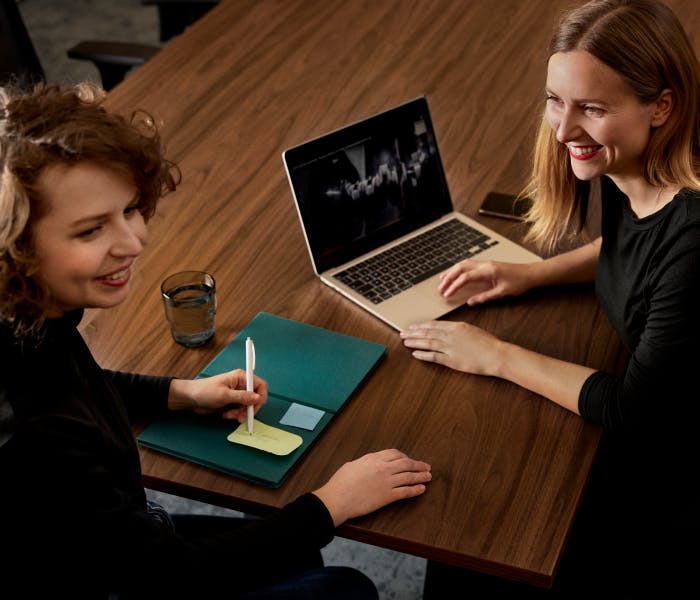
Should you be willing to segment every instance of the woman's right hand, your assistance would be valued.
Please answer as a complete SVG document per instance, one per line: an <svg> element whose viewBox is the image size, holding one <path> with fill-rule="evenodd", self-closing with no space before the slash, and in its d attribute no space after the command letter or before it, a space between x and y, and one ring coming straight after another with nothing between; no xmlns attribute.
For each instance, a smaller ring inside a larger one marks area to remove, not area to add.
<svg viewBox="0 0 700 600"><path fill-rule="evenodd" d="M368 453L357 459L346 463L340 467L324 486L313 492L326 506L336 527L351 518L367 514L397 500L414 497L423 493L432 477L429 464L412 459L397 449L387 449L378 452Z"/></svg>
<svg viewBox="0 0 700 600"><path fill-rule="evenodd" d="M465 303L471 306L509 296L513 296L521 294L533 287L531 272L531 263L513 263L467 259L456 264L440 275L440 283L437 290L446 298L452 298L458 291L465 296Z"/></svg>

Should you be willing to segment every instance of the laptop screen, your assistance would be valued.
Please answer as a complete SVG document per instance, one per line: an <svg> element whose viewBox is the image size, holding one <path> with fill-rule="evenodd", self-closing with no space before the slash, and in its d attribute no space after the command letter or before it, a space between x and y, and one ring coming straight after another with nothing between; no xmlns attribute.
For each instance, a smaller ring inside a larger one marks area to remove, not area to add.
<svg viewBox="0 0 700 600"><path fill-rule="evenodd" d="M421 97L286 151L284 159L316 270L321 272L344 263L429 223L453 210L426 99Z"/></svg>

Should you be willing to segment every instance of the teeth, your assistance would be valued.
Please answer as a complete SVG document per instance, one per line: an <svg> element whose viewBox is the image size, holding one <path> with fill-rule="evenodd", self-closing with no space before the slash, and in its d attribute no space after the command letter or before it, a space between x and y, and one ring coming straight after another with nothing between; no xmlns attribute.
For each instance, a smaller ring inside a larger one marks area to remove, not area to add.
<svg viewBox="0 0 700 600"><path fill-rule="evenodd" d="M593 153L600 147L598 146L580 147L570 146L569 147L570 152L576 156L584 156Z"/></svg>
<svg viewBox="0 0 700 600"><path fill-rule="evenodd" d="M123 278L127 273L128 272L128 268L113 274L103 277L103 279L110 280L115 280Z"/></svg>

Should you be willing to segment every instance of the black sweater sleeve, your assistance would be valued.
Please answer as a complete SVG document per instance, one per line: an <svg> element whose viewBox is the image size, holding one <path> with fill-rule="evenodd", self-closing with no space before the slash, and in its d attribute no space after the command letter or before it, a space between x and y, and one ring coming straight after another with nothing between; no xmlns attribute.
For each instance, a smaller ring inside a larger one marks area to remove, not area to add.
<svg viewBox="0 0 700 600"><path fill-rule="evenodd" d="M700 221L682 205L653 228L642 221L633 222L636 228L627 238L632 241L626 246L611 246L610 254L615 256L600 257L610 263L613 275L607 280L597 278L598 294L613 324L630 351L630 358L625 371L621 376L600 372L593 373L583 385L579 398L579 410L581 415L612 430L627 431L677 431L683 421L694 420L697 414L696 385L699 358L700 316ZM687 205L695 209L691 202L700 203L700 197L693 197ZM603 252L607 246L604 237Z"/></svg>
<svg viewBox="0 0 700 600"><path fill-rule="evenodd" d="M167 406L169 388L172 377L144 375L117 371L105 370L105 374L111 379L123 401L131 422L143 421L148 422L168 411Z"/></svg>

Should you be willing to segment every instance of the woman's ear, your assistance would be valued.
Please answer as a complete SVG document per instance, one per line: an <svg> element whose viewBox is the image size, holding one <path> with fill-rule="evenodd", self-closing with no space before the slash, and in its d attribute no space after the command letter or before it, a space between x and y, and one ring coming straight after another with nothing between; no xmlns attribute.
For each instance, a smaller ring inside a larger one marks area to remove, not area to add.
<svg viewBox="0 0 700 600"><path fill-rule="evenodd" d="M665 88L653 104L653 109L651 122L651 126L658 127L664 124L673 110L674 102L673 92L669 88Z"/></svg>

